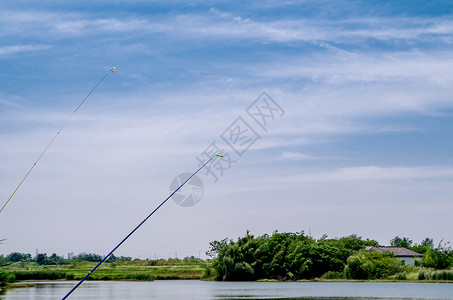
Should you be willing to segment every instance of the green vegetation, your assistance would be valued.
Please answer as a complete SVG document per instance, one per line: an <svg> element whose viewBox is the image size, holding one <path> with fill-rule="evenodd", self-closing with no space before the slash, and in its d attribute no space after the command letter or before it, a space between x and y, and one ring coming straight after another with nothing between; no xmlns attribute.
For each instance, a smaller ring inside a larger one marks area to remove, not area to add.
<svg viewBox="0 0 453 300"><path fill-rule="evenodd" d="M246 236L235 242L227 239L211 242L211 248L208 254L216 256L211 269L205 275L214 275L216 280L229 280L288 279L293 280L320 277L327 272L343 272L349 256L369 245L377 245L377 241L363 240L355 235L338 239L329 239L325 236L318 240L305 236L303 232L297 233L282 233L274 232L271 236L267 235L255 237L247 232Z"/></svg>
<svg viewBox="0 0 453 300"><path fill-rule="evenodd" d="M434 271L420 270L418 274L418 280L436 280L434 281L446 280L453 281L453 270L438 270Z"/></svg>
<svg viewBox="0 0 453 300"><path fill-rule="evenodd" d="M94 272L90 276L87 280L129 280L148 281L158 279L204 279L227 280L368 280L453 281L453 250L443 241L435 248L432 239L427 238L419 244L415 244L406 237L396 237L390 241L391 246L404 247L425 255L421 261L414 267L407 266L388 252L365 251L365 246L379 246L375 240L365 239L356 235L338 238L329 238L325 234L320 240L307 236L303 232L295 233L283 233L275 232L271 235L254 236L247 232L245 236L235 241L228 239L211 242L207 254L214 259L210 261L202 261L194 258L159 260L140 260L129 257L117 257L113 255ZM15 281L34 280L81 280L102 258L99 254L80 254L71 259L64 259L56 255L38 254L34 258L29 254L15 252L5 256L0 254L0 287Z"/></svg>
<svg viewBox="0 0 453 300"><path fill-rule="evenodd" d="M387 278L404 270L404 262L397 260L390 252L382 253L374 251L358 251L357 253L352 255L347 259L347 263L344 269L344 273L348 279L374 279Z"/></svg>
<svg viewBox="0 0 453 300"><path fill-rule="evenodd" d="M203 268L204 262L187 260L151 261L146 261L137 260L133 261L127 261L123 262L109 263L102 265L94 272L89 277L90 280L135 280L148 281L156 279L200 279L203 273ZM79 263L75 265L66 266L60 270L67 275L74 277L71 279L79 280L85 276L95 265L95 263Z"/></svg>
<svg viewBox="0 0 453 300"><path fill-rule="evenodd" d="M120 280L151 281L155 279L201 279L207 262L202 261L192 258L183 259L153 260L135 260L127 259L112 259L110 263L105 263L99 267L96 271L91 274L88 280ZM67 260L58 265L54 264L48 264L38 255L36 259L11 263L3 267L0 271L0 281L5 283L9 282L29 280L80 280L99 262L83 261L79 260L80 256L73 260Z"/></svg>
<svg viewBox="0 0 453 300"><path fill-rule="evenodd" d="M211 249L206 253L215 259L212 264L206 267L204 276L218 280L260 280L264 279L287 280L313 279L317 278L328 279L347 279L370 280L378 279L401 280L418 280L420 277L418 273L423 266L429 280L450 280L450 271L445 271L440 275L429 270L440 269L447 269L453 267L453 251L445 244L434 249L432 239L427 238L420 245L414 244L411 239L396 237L390 241L392 246L403 247L425 254L418 267L411 267L406 265L389 252L381 253L374 251L365 251L365 246L378 246L377 241L362 238L355 235L340 238L328 239L326 235L318 240L300 233L282 233L274 232L271 236L267 235L255 237L248 232L245 236L235 241L227 239L210 242Z"/></svg>
<svg viewBox="0 0 453 300"><path fill-rule="evenodd" d="M16 281L14 275L10 273L3 270L0 270L0 289L8 284L8 283Z"/></svg>

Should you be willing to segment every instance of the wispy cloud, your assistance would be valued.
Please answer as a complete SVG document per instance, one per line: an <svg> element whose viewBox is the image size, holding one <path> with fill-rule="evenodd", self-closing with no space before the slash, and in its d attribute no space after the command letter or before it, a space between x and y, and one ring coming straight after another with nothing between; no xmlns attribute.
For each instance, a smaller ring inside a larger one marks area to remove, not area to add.
<svg viewBox="0 0 453 300"><path fill-rule="evenodd" d="M313 160L324 159L324 158L317 156L307 155L302 153L296 152L283 152L281 156L282 159L295 160Z"/></svg>
<svg viewBox="0 0 453 300"><path fill-rule="evenodd" d="M138 15L124 15L120 17L103 17L92 14L70 13L56 13L45 11L3 11L0 15L3 29L2 35L20 32L25 35L41 34L45 32L74 35L90 35L109 32L124 33L133 33L137 35L160 33L172 34L181 37L190 37L258 40L281 43L305 41L321 47L348 55L352 53L332 44L353 43L361 44L365 40L374 39L383 41L404 40L432 41L433 37L440 38L445 45L453 42L453 21L442 18L432 18L428 19L415 17L397 18L354 18L337 20L333 21L320 18L313 19L308 17L295 19L277 20L254 19L250 17L245 17L211 7L208 14L204 13L161 15L157 14L150 17L145 17ZM27 32L31 27L35 30Z"/></svg>
<svg viewBox="0 0 453 300"><path fill-rule="evenodd" d="M307 57L284 57L272 62L248 66L245 70L250 76L258 78L275 88L271 93L278 94L281 86L289 85L280 95L276 96L284 101L290 101L292 106L289 112L290 117L292 113L298 116L295 128L287 130L306 134L310 132L319 133L361 132L368 131L414 130L416 127L396 127L381 122L381 129L375 128L368 122L362 123L365 116L389 116L399 113L413 113L425 115L434 114L453 107L453 71L450 67L453 63L453 56L447 51L430 51L424 52L410 51L390 54L370 53L366 56L361 54L346 60L339 60L334 56L305 55ZM301 91L300 86L308 88ZM288 84L297 82L301 85Z"/></svg>
<svg viewBox="0 0 453 300"><path fill-rule="evenodd" d="M41 224L34 236L40 244L61 220L41 217L51 207L53 216L61 216L76 223L87 214L83 207L101 208L102 203L112 208L103 223L119 227L117 220L132 221L134 214L125 214L125 209L149 209L150 201L168 192L169 181L179 172L192 170L199 162L195 158L215 140L238 161L213 189L209 175L201 174L214 203L202 202L210 206L194 219L228 225L227 213L223 224L213 212L223 205L234 215L239 207L248 216L260 207L279 222L300 228L301 219L310 218L309 210L318 210L319 230L331 231L322 203L330 201L338 205L348 202L356 207L351 213L368 217L369 206L357 199L387 199L398 203L412 215L417 209L409 205L414 195L424 203L435 197L447 202L451 193L453 166L447 129L450 121L436 116L453 108L453 56L450 50L453 43L453 23L450 15L401 14L400 8L368 9L369 4L355 3L343 9L344 2L320 1L272 1L230 4L214 1L205 4L168 1L117 1L113 7L106 1L86 2L87 6L49 1L31 6L10 1L12 9L0 10L0 39L8 42L0 45L0 59L6 56L0 91L1 157L0 179L3 200L64 122L91 84L89 78L114 61L118 71L104 83L71 122L43 159L4 220L6 232L29 246L29 223ZM261 138L240 158L219 136L239 116L257 126L244 111L264 89L287 113L270 125L267 132L255 127ZM82 234L80 239L58 244L68 253L76 245L96 252ZM168 229L178 233L177 223L162 217ZM27 222L7 227L21 212ZM67 223L57 229L63 237L73 226ZM234 226L247 228L251 217L245 217ZM276 216L275 207L287 208L289 214ZM337 208L334 215L352 226L349 216L339 216ZM431 132L437 143L428 144L423 141ZM400 222L414 229L413 217ZM102 236L101 227L88 225L97 234ZM224 198L211 195L223 189ZM215 239L219 231L208 228ZM432 220L439 219L434 207ZM77 203L73 210L66 209L72 203Z"/></svg>
<svg viewBox="0 0 453 300"><path fill-rule="evenodd" d="M451 178L453 175L453 168L450 166L434 166L412 167L391 167L369 166L361 166L357 167L352 167L342 168L335 170L299 175L282 179L283 181L294 182L322 182L345 181L389 181L410 180L423 179L446 178Z"/></svg>
<svg viewBox="0 0 453 300"><path fill-rule="evenodd" d="M0 46L0 57L18 53L27 52L46 50L52 48L52 46L50 45L12 45L10 46Z"/></svg>
<svg viewBox="0 0 453 300"><path fill-rule="evenodd" d="M268 76L280 78L292 78L303 77L318 82L337 85L344 83L363 83L392 82L405 80L410 81L424 80L427 83L448 86L453 79L453 70L449 67L453 62L453 56L450 51L397 51L390 54L374 53L369 51L365 54L358 54L352 59L345 61L339 60L335 57L329 56L320 57L311 55L307 57L294 57L286 61L274 62L268 66L266 71L260 70L261 76Z"/></svg>
<svg viewBox="0 0 453 300"><path fill-rule="evenodd" d="M13 101L11 101L0 98L0 105L7 107L16 108L20 108L21 106L21 105Z"/></svg>

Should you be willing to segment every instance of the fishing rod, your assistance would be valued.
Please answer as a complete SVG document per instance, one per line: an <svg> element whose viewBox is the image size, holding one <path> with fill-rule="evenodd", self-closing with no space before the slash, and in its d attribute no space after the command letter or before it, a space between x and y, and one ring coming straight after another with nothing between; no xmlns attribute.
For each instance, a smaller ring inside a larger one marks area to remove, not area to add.
<svg viewBox="0 0 453 300"><path fill-rule="evenodd" d="M87 275L80 280L62 299L63 300L68 298L70 294L80 286L99 266L109 258L114 252L116 250L140 227L161 207L178 191L193 177L212 160L216 157L224 157L217 153L208 160L197 170L175 190L160 204L141 222L137 226L117 245L90 271L87 274Z"/></svg>
<svg viewBox="0 0 453 300"><path fill-rule="evenodd" d="M74 116L77 112L79 109L93 92L105 81L109 74L114 72L116 68L112 67L109 71L104 77L89 93L77 107L64 124L58 131L51 141L40 155L26 174L25 176L19 184L6 202L0 210L0 214L3 211L6 206L7 205L24 182L35 167L40 160L56 139L57 137L62 131Z"/></svg>

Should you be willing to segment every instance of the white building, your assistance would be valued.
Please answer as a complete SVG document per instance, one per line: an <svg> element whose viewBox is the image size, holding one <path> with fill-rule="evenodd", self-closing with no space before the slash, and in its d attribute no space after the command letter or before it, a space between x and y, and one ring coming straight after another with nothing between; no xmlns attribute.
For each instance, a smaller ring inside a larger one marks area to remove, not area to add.
<svg viewBox="0 0 453 300"><path fill-rule="evenodd" d="M368 246L364 249L368 251L373 250L381 253L386 252L390 252L394 254L395 258L402 261L407 265L411 266L415 266L415 261L420 261L424 256L424 255L402 247L382 247Z"/></svg>

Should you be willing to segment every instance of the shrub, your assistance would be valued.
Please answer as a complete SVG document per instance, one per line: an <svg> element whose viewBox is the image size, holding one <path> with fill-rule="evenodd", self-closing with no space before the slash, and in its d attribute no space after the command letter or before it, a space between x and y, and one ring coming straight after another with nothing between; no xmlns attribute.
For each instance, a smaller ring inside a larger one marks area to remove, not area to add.
<svg viewBox="0 0 453 300"><path fill-rule="evenodd" d="M212 266L208 264L207 264L203 266L204 270L203 272L202 279L208 279L212 278L213 279L218 277L219 275L217 271Z"/></svg>
<svg viewBox="0 0 453 300"><path fill-rule="evenodd" d="M451 266L453 266L453 251L449 248L439 246L438 248L434 249L431 248L427 251L420 264L424 267L434 268L438 270L448 269Z"/></svg>
<svg viewBox="0 0 453 300"><path fill-rule="evenodd" d="M15 271L14 273L17 281L18 280L56 280L66 278L66 276L64 272L53 270L41 270L37 271Z"/></svg>
<svg viewBox="0 0 453 300"><path fill-rule="evenodd" d="M7 279L8 273L2 270L0 270L0 287L6 285L6 281Z"/></svg>
<svg viewBox="0 0 453 300"><path fill-rule="evenodd" d="M430 272L422 270L420 270L418 274L418 280L429 280L430 278Z"/></svg>
<svg viewBox="0 0 453 300"><path fill-rule="evenodd" d="M453 280L453 270L437 270L433 272L432 271L431 278L433 280Z"/></svg>
<svg viewBox="0 0 453 300"><path fill-rule="evenodd" d="M399 273L398 273L394 275L394 279L399 280L405 280L407 279L407 275L406 272L401 272Z"/></svg>
<svg viewBox="0 0 453 300"><path fill-rule="evenodd" d="M0 271L0 287L4 286L9 282L13 282L15 281L15 277L14 274L6 272L7 271L1 270Z"/></svg>
<svg viewBox="0 0 453 300"><path fill-rule="evenodd" d="M155 260L149 260L148 262L147 260L147 265L150 266L156 266L157 265L157 261Z"/></svg>
<svg viewBox="0 0 453 300"><path fill-rule="evenodd" d="M127 280L131 280L146 281L153 281L154 278L153 277L151 274L143 273L132 273L125 276L126 281Z"/></svg>
<svg viewBox="0 0 453 300"><path fill-rule="evenodd" d="M421 270L418 274L418 279L421 280L435 280L439 281L446 280L453 280L453 270L437 270L432 272L428 271Z"/></svg>
<svg viewBox="0 0 453 300"><path fill-rule="evenodd" d="M325 273L320 277L323 279L344 279L346 278L344 272L341 272L329 271Z"/></svg>
<svg viewBox="0 0 453 300"><path fill-rule="evenodd" d="M446 274L446 280L453 280L453 270L446 270L444 271Z"/></svg>
<svg viewBox="0 0 453 300"><path fill-rule="evenodd" d="M433 273L432 271L431 278L432 276L432 280L444 280L444 276L442 275L444 275L443 271L434 271Z"/></svg>
<svg viewBox="0 0 453 300"><path fill-rule="evenodd" d="M404 263L398 260L390 253L381 253L374 251L360 251L356 254L351 256L347 259L347 264L345 268L345 274L348 279L375 279L386 278L401 271Z"/></svg>

